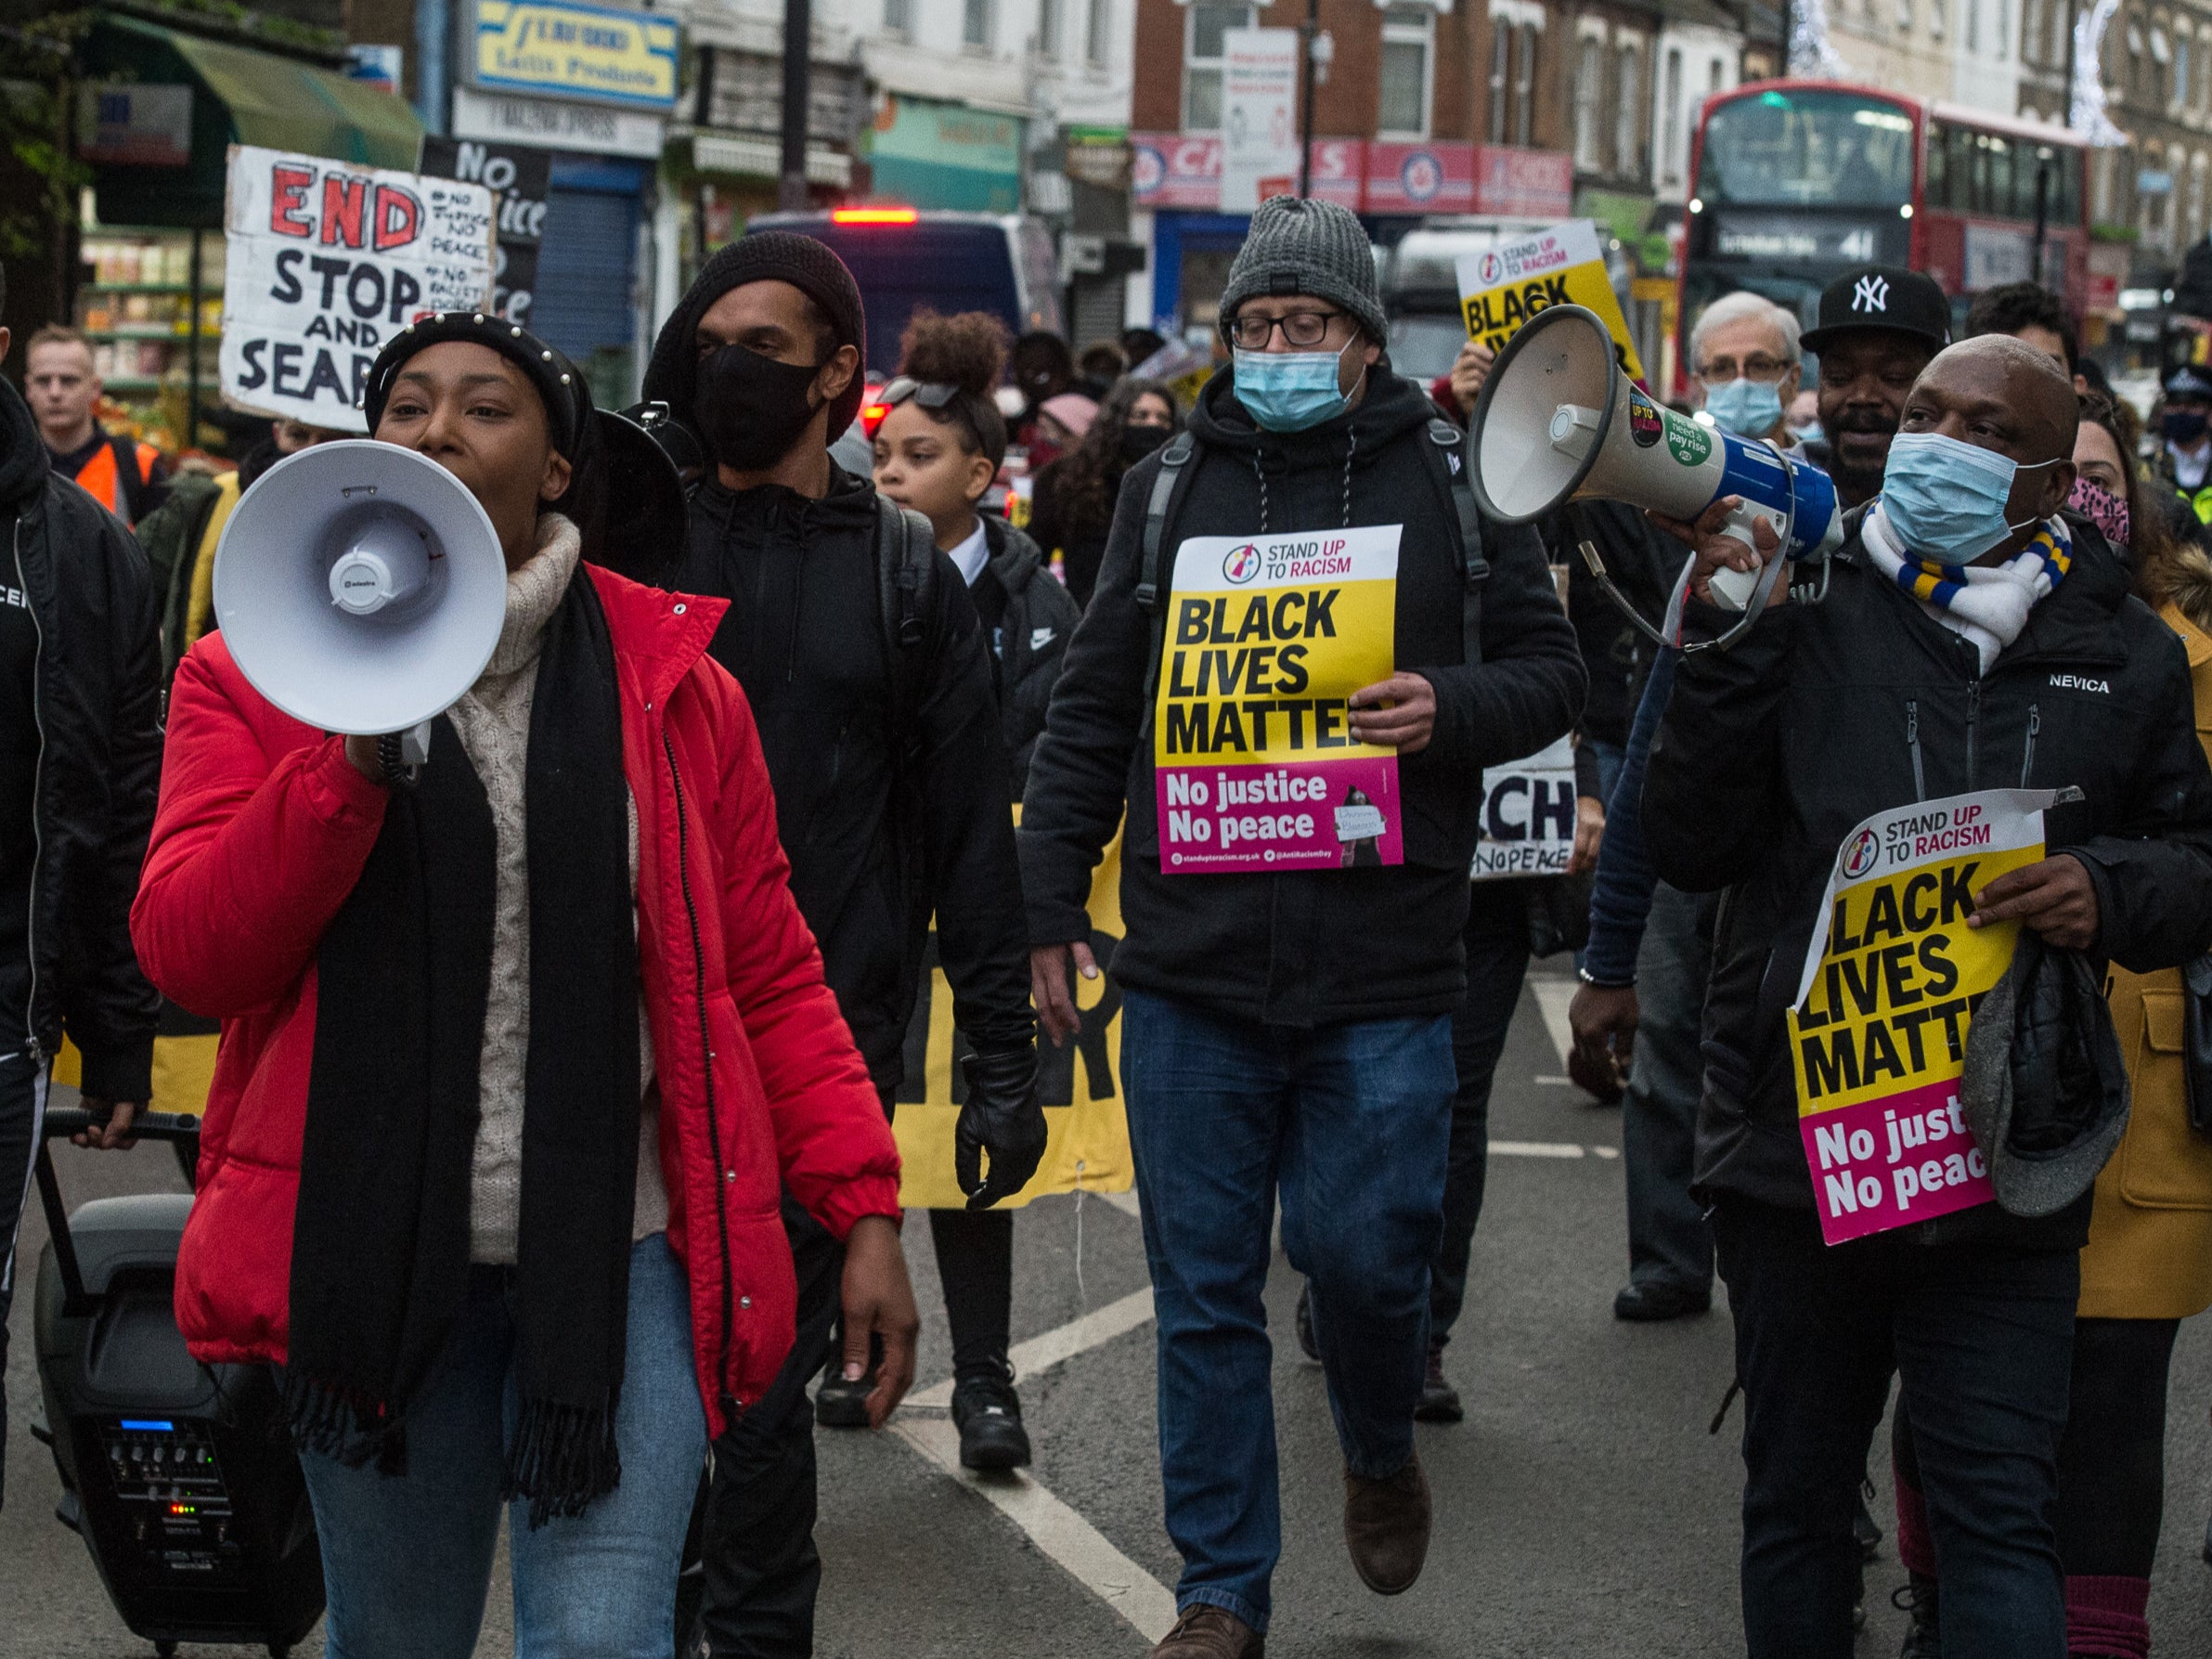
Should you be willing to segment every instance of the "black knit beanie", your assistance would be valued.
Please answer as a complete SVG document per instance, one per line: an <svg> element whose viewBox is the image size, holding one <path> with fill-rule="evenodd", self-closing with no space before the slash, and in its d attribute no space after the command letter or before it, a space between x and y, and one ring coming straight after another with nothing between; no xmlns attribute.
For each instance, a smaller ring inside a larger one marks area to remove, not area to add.
<svg viewBox="0 0 2212 1659"><path fill-rule="evenodd" d="M370 435L374 435L400 371L411 357L430 346L452 341L485 345L518 366L537 392L545 408L552 447L571 463L571 484L562 498L549 506L576 521L587 537L587 557L592 556L593 542L604 507L605 485L602 461L602 436L591 396L583 374L566 356L524 328L490 313L456 311L431 315L403 328L385 343L370 368L361 401Z"/></svg>
<svg viewBox="0 0 2212 1659"><path fill-rule="evenodd" d="M644 398L666 404L677 418L694 427L698 356L694 340L698 320L722 295L738 287L758 280L781 280L796 287L818 305L830 324L834 346L853 345L866 356L865 315L860 292L852 273L833 249L812 238L787 231L765 231L740 238L714 253L661 329L644 381ZM857 372L846 392L831 406L828 432L832 441L843 434L857 416L864 395L863 375Z"/></svg>

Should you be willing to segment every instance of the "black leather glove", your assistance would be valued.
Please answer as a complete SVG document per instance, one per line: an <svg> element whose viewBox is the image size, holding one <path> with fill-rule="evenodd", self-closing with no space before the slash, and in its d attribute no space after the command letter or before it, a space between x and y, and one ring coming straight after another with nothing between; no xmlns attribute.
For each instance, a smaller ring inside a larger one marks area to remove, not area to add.
<svg viewBox="0 0 2212 1659"><path fill-rule="evenodd" d="M972 1210L985 1209L1018 1192L1034 1175L1047 1144L1047 1129L1037 1095L1037 1058L1033 1043L972 1055L962 1059L968 1091L955 1128L955 1176ZM989 1178L982 1173L981 1153L990 1152Z"/></svg>

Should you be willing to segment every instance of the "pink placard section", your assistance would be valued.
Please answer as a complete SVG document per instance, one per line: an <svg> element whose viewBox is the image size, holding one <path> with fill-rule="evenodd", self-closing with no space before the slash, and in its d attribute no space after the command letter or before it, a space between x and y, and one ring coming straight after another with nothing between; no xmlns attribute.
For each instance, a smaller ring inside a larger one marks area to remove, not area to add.
<svg viewBox="0 0 2212 1659"><path fill-rule="evenodd" d="M1799 1119L1824 1238L1831 1245L1876 1232L1931 1219L1994 1199L1986 1159L1964 1126L1958 1106L1959 1081L1947 1081Z"/></svg>
<svg viewBox="0 0 2212 1659"><path fill-rule="evenodd" d="M1402 820L1395 756L1349 758L1309 764L1161 767L1155 773L1161 868L1168 874L1237 873L1277 870L1324 870L1402 863Z"/></svg>

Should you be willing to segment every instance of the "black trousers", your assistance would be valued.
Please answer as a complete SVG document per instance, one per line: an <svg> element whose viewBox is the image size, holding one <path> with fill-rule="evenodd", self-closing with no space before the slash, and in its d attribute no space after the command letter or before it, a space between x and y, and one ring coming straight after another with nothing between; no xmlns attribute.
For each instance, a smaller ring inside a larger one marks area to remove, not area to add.
<svg viewBox="0 0 2212 1659"><path fill-rule="evenodd" d="M1925 1246L1899 1230L1827 1247L1813 1212L1723 1198L1714 1214L1719 1263L1734 1312L1738 1372L1745 1393L1741 1590L1749 1659L1850 1659L1860 1560L1853 1526L1867 1453L1896 1372L1913 1421L1932 1533L1941 1565L1946 1659L2062 1659L2066 1648L2063 1586L2055 1525L2060 1437L2065 1425L2079 1273L2076 1251L2031 1252L1983 1241Z"/></svg>
<svg viewBox="0 0 2212 1659"><path fill-rule="evenodd" d="M20 1219L31 1185L32 1160L37 1148L46 1087L45 1069L22 1053L0 1058L0 1502L4 1502L8 1409L5 1387L8 1351L7 1325L19 1270L16 1247Z"/></svg>

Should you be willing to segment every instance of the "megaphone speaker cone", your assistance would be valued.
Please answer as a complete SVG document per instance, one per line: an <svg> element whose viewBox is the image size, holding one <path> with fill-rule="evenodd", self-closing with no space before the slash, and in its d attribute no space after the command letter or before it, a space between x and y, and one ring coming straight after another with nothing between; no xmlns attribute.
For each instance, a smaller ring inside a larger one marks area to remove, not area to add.
<svg viewBox="0 0 2212 1659"><path fill-rule="evenodd" d="M456 475L417 451L369 440L343 440L317 446L280 460L243 496L225 528L213 577L215 618L233 660L255 689L282 712L321 730L351 735L404 732L448 708L480 677L498 642L505 613L506 568L497 534L482 506Z"/></svg>
<svg viewBox="0 0 2212 1659"><path fill-rule="evenodd" d="M1525 524L1542 517L1574 497L1601 455L1625 399L1626 386L1606 322L1585 307L1564 305L1546 308L1523 325L1499 354L1478 398L1470 424L1473 486L1485 513L1507 524Z"/></svg>

